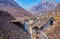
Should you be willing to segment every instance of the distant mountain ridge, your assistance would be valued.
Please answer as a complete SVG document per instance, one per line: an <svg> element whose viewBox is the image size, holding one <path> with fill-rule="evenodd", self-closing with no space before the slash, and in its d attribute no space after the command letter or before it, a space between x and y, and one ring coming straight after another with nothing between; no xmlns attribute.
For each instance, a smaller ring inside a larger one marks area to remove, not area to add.
<svg viewBox="0 0 60 39"><path fill-rule="evenodd" d="M29 7L29 11L33 14L39 14L37 15L44 13L48 11L52 11L57 5L57 3L53 2L40 2L40 3L30 8Z"/></svg>

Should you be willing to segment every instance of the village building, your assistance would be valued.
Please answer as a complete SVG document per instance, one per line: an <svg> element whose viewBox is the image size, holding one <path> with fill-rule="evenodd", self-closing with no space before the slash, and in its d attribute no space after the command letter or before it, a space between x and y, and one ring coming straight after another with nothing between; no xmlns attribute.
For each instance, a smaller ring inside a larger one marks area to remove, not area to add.
<svg viewBox="0 0 60 39"><path fill-rule="evenodd" d="M42 14L40 18L41 19L36 19L36 21L34 21L30 20L30 21L32 24L29 25L29 33L31 34L31 38L34 39L49 39L47 35L46 36L47 33L45 32L50 32L48 31L52 28L50 27L54 27L52 26L56 23L56 19L57 21L60 17L58 13L59 12L52 11L47 13L49 14L47 15L45 15L43 14L44 17L42 17ZM46 12L45 14L47 14ZM47 16L47 17L46 18L46 16ZM32 22L33 22L34 23L32 23Z"/></svg>

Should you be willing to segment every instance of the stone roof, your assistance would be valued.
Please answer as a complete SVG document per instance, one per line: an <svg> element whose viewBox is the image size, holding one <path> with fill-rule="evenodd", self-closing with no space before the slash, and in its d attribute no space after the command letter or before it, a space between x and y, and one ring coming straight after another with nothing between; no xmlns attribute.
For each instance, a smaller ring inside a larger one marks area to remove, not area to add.
<svg viewBox="0 0 60 39"><path fill-rule="evenodd" d="M8 12L0 11L0 39L4 38L5 39L30 39L30 34L24 31L24 27L20 22L18 23L12 23L11 20L15 20L15 18L10 14Z"/></svg>
<svg viewBox="0 0 60 39"><path fill-rule="evenodd" d="M38 26L36 27L40 28L41 27L47 23L49 23L47 22L51 19L52 19L56 20L52 17L48 18L44 18L39 20L39 21L32 25L32 27Z"/></svg>

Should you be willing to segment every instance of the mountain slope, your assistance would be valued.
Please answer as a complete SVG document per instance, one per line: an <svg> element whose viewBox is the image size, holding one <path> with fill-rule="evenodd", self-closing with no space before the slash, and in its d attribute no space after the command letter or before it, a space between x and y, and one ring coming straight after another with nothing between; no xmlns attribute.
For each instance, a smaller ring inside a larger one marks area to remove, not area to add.
<svg viewBox="0 0 60 39"><path fill-rule="evenodd" d="M60 3L58 4L57 5L54 10L57 12L60 12Z"/></svg>
<svg viewBox="0 0 60 39"><path fill-rule="evenodd" d="M39 4L34 6L29 9L29 11L33 13L34 14L38 14L38 15L48 11L52 11L55 7L57 4L58 3L52 2L40 2Z"/></svg>
<svg viewBox="0 0 60 39"><path fill-rule="evenodd" d="M25 10L20 6L13 0L0 0L0 10L3 11L9 12L9 13L15 17L28 16L32 16L32 14Z"/></svg>

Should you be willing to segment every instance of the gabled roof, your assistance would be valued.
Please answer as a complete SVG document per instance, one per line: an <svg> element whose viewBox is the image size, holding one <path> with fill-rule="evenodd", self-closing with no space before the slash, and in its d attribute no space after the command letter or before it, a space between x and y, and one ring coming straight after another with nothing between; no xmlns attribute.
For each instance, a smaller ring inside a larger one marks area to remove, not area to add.
<svg viewBox="0 0 60 39"><path fill-rule="evenodd" d="M50 19L52 19L56 20L52 17L48 18L44 18L40 20L31 26L33 27L37 26L39 28L46 24L46 22L47 24Z"/></svg>

